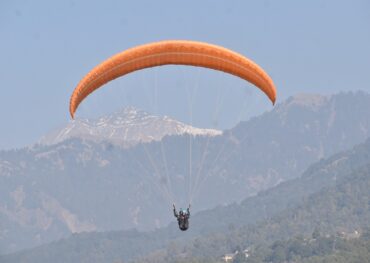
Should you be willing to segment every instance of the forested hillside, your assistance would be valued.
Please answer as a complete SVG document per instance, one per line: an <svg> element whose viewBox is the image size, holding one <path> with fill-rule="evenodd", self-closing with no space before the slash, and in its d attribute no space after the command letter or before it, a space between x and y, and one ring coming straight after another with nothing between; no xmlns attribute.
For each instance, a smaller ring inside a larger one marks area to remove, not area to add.
<svg viewBox="0 0 370 263"><path fill-rule="evenodd" d="M174 223L163 229L147 233L136 232L138 231L77 234L70 238L63 240L28 251L21 252L2 258L5 262L38 262L46 261L61 262L68 260L68 262L111 262L115 260L122 260L126 261L149 254L139 261L148 262L174 262L181 259L187 260L205 258L216 260L226 253L232 253L238 248L256 247L260 245L267 246L278 240L288 240L298 236L310 236L315 229L319 229L323 235L335 235L338 231L352 233L367 228L370 221L370 191L370 140L348 151L338 154L314 164L299 178L281 184L245 200L241 203L202 212L192 217L190 230L186 233L180 233ZM72 251L67 256L66 251Z"/></svg>

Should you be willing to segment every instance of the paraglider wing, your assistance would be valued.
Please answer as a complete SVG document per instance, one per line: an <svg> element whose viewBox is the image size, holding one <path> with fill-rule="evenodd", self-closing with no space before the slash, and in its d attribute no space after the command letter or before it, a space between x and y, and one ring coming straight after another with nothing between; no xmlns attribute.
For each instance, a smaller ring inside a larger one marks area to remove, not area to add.
<svg viewBox="0 0 370 263"><path fill-rule="evenodd" d="M72 119L80 103L91 93L108 82L131 72L151 67L166 65L188 65L208 68L221 71L232 74L252 83L266 94L273 103L275 103L276 97L276 90L272 80L262 68L249 59L237 53L222 47L206 43L191 41L172 40L151 43L129 49L117 54L98 65L85 76L76 87L70 99L70 112Z"/></svg>

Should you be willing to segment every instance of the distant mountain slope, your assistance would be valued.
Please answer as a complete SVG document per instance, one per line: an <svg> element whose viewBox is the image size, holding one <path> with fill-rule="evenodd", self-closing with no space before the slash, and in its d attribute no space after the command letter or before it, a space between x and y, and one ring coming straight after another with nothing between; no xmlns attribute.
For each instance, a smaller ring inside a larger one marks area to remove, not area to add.
<svg viewBox="0 0 370 263"><path fill-rule="evenodd" d="M190 126L170 118L166 116L162 117L151 115L144 111L129 107L110 115L104 116L96 120L82 119L77 119L68 123L66 127L56 130L44 136L40 139L39 143L48 145L52 144L56 144L71 138L79 138L91 140L96 142L109 141L121 145L127 146L145 142L158 141L165 136L190 134L193 135L213 136L222 135L221 131L213 129L202 129Z"/></svg>
<svg viewBox="0 0 370 263"><path fill-rule="evenodd" d="M369 137L370 119L370 94L362 92L355 93L341 93L330 96L303 94L291 97L276 106L273 110L251 120L247 122L242 122L230 131L239 147L238 155L244 158L233 158L227 163L227 167L234 166L238 167L242 166L248 169L239 172L246 173L260 174L271 177L276 177L277 183L282 177L286 179L295 177L306 169L307 165L341 151L349 149L355 145L363 142Z"/></svg>
<svg viewBox="0 0 370 263"><path fill-rule="evenodd" d="M160 141L141 143L127 149L111 142L99 142L75 138L51 145L40 145L29 148L0 152L0 213L2 228L0 243L1 252L5 253L33 246L85 231L104 231L135 228L142 230L151 230L165 226L173 220L170 209L172 200L166 196L166 190L171 190L179 207L188 203L190 190L193 190L193 213L220 205L224 206L233 202L237 202L289 179L298 177L310 164L338 151L348 149L353 145L365 140L369 136L370 124L370 94L360 92L339 94L327 97L306 95L294 97L278 105L270 112L243 123L219 136L192 136L186 135L166 136ZM203 233L207 228L197 229L196 224L192 229L194 234ZM259 210L262 206L250 211Z"/></svg>
<svg viewBox="0 0 370 263"><path fill-rule="evenodd" d="M194 224L193 228L202 233L214 231L216 229L227 229L232 226L248 224L267 219L279 212L289 208L294 207L308 197L324 188L332 187L358 169L370 163L370 139L365 142L357 146L350 150L337 154L313 164L303 173L301 177L284 182L274 187L259 193L255 196L245 199L239 204L233 204L226 206L220 206L214 209L198 213L196 218L193 218ZM203 224L202 222L213 222L208 226ZM221 215L223 220L215 220Z"/></svg>
<svg viewBox="0 0 370 263"><path fill-rule="evenodd" d="M353 171L352 162L347 163L346 171L329 186L323 187L317 192L302 199L291 208L285 209L255 225L234 226L222 231L216 231L212 234L196 238L191 242L173 243L164 250L157 251L137 262L186 262L192 260L196 262L204 262L200 259L219 259L223 254L233 252L238 248L246 248L256 246L260 244L270 244L275 241L288 239L298 236L309 236L317 228L327 235L334 236L342 232L347 233L362 232L370 227L370 158L366 165ZM236 222L242 218L247 217L246 210L234 216ZM327 180L334 179L336 171L327 173ZM220 220L224 214L220 214L216 217ZM277 262L286 262L282 260Z"/></svg>
<svg viewBox="0 0 370 263"><path fill-rule="evenodd" d="M111 262L115 260L127 261L159 248L167 246L167 250L158 250L150 255L145 262L176 262L175 258L183 258L186 262L191 258L218 258L222 254L232 252L238 247L247 247L261 243L269 244L271 242L300 235L310 235L317 226L323 233L332 234L338 231L352 232L369 226L370 218L370 140L350 150L338 154L314 164L299 178L281 184L245 200L239 205L235 204L198 213L191 218L191 227L187 233L183 233L177 230L177 225L173 223L166 228L150 233L128 232L94 233L88 234L77 234L67 239L2 258L6 262L62 262L68 260L68 262ZM68 254L68 259L64 256Z"/></svg>

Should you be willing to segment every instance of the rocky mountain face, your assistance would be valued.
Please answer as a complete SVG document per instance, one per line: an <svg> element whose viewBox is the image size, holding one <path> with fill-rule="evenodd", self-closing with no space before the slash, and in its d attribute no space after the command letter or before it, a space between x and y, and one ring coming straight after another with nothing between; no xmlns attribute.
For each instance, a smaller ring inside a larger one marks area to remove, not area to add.
<svg viewBox="0 0 370 263"><path fill-rule="evenodd" d="M20 252L0 258L1 262L115 262L131 262L136 259L140 262L175 262L179 259L184 261L205 262L201 259L207 258L209 262L216 262L223 254L234 252L236 247L258 247L262 244L266 245L279 240L305 236L309 238L315 229L319 229L322 234L333 236L337 233L359 233L369 227L370 213L370 194L368 190L370 186L370 139L364 143L356 146L350 150L336 154L311 165L300 177L287 181L244 200L239 204L233 204L222 206L195 214L191 219L191 228L185 233L178 231L175 223L152 232L139 232L135 230L76 234L68 238L27 251Z"/></svg>
<svg viewBox="0 0 370 263"><path fill-rule="evenodd" d="M122 141L95 139L78 138L52 140L69 137L56 136L45 144L16 150L0 152L0 216L1 220L0 253L5 253L55 240L74 233L135 228L145 230L163 227L173 220L170 209L172 201L185 206L192 198L193 212L241 200L278 184L283 181L299 176L310 164L339 151L345 150L363 141L369 136L370 124L370 94L360 92L323 96L302 95L290 98L278 105L272 111L242 123L218 136L195 136L189 133L164 137L159 141L154 140L149 143L137 143L129 147L122 147Z"/></svg>
<svg viewBox="0 0 370 263"><path fill-rule="evenodd" d="M214 136L221 135L222 131L211 129L202 129L190 126L166 116L163 117L151 115L144 111L129 107L110 115L104 116L96 120L84 119L77 119L72 121L62 128L54 131L44 136L40 139L39 143L47 145L56 144L71 138L78 138L90 140L97 142L107 141L124 146L131 146L140 143L155 141L159 141L165 136L180 135L189 134L195 136Z"/></svg>

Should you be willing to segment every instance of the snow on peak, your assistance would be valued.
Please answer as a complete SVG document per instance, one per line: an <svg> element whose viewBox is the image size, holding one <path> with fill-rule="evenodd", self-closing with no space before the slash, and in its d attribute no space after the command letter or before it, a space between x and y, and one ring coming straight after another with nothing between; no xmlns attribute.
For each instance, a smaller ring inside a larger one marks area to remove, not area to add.
<svg viewBox="0 0 370 263"><path fill-rule="evenodd" d="M95 120L85 119L77 119L70 122L63 128L50 133L40 139L39 143L44 144L55 144L63 141L67 139L77 137L97 141L109 141L123 145L133 145L141 142L160 141L164 136L171 135L175 135L190 134L194 136L200 135L203 136L214 136L221 135L222 131L211 129L204 129L198 128L182 123L167 116L162 117L151 115L144 111L132 107L128 107L109 115L101 117Z"/></svg>

